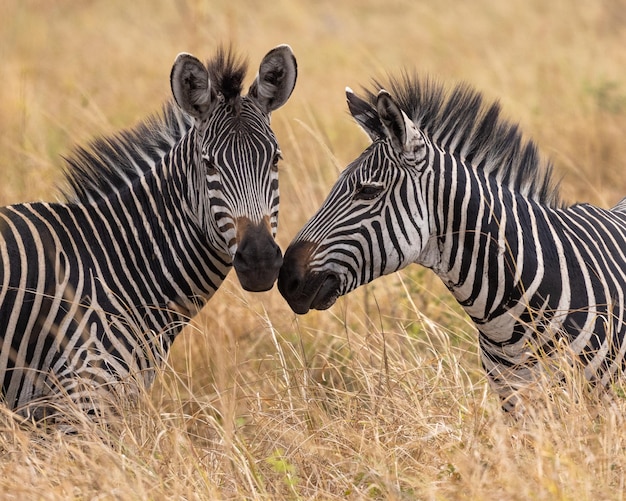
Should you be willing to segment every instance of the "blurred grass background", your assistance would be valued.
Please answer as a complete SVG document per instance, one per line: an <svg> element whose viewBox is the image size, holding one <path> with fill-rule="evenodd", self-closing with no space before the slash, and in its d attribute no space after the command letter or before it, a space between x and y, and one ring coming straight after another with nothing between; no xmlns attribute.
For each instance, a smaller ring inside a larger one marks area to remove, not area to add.
<svg viewBox="0 0 626 501"><path fill-rule="evenodd" d="M233 275L175 344L165 374L137 408L129 409L115 434L87 426L81 437L45 436L16 426L7 413L0 421L0 497L43 499L334 499L623 499L626 461L621 401L608 408L587 397L575 376L570 389L546 396L546 413L524 423L506 423L479 367L474 330L432 273L416 267L378 281L340 300L333 309L296 318L275 289L265 294L246 294ZM504 111L553 160L565 199L612 206L626 194L626 2L622 0L408 1L238 1L0 0L0 204L56 199L62 176L63 156L91 138L129 127L156 111L169 96L169 73L176 54L183 51L208 59L220 43L231 44L250 58L249 84L264 53L279 43L290 43L299 62L299 79L291 100L271 119L285 159L281 164L281 214L278 240L283 248L319 205L341 168L359 154L368 142L346 111L344 91L407 68L449 82L466 81L503 105Z"/></svg>

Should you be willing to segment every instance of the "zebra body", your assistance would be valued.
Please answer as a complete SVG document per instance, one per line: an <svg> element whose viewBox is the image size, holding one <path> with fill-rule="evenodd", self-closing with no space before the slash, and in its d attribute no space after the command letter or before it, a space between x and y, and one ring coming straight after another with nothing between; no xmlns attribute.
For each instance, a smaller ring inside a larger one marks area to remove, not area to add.
<svg viewBox="0 0 626 501"><path fill-rule="evenodd" d="M247 96L240 95L246 66L221 49L207 67L188 54L179 55L172 70L172 90L178 106L167 104L162 118L153 119L115 137L95 142L90 150L80 150L69 160L67 202L21 204L0 208L0 266L2 285L0 292L0 375L4 399L9 407L39 420L57 395L68 395L88 412L98 411L96 395L149 384L177 334L211 297L234 265L244 289L259 291L273 287L283 256L274 241L278 210L278 182L276 164L281 153L269 123L270 113L289 99L297 74L295 59L289 47L280 45L266 55Z"/></svg>
<svg viewBox="0 0 626 501"><path fill-rule="evenodd" d="M447 95L439 85L409 77L391 82L391 94L381 89L364 100L347 90L348 102L352 114L374 142L344 170L320 209L303 227L287 249L278 282L280 291L297 314L330 307L337 298L361 285L416 262L434 270L477 326L482 363L506 410L521 408L518 390L532 382L542 366L537 359L564 355L582 361L587 379L605 384L621 373L625 363L626 211L624 201L610 211L586 204L563 206L551 181L551 166L540 161L533 142L523 142L517 128L499 117L499 105L485 106L480 95L462 84Z"/></svg>

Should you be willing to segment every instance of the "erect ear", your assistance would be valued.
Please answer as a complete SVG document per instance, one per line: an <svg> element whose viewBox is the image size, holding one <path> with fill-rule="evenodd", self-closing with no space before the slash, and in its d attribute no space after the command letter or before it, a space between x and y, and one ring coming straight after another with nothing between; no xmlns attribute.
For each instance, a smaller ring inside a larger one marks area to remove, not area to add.
<svg viewBox="0 0 626 501"><path fill-rule="evenodd" d="M364 100L356 96L350 87L346 87L346 97L350 113L356 121L368 135L373 142L385 136L385 131L375 108Z"/></svg>
<svg viewBox="0 0 626 501"><path fill-rule="evenodd" d="M377 111L386 132L387 137L389 137L397 151L414 152L424 146L424 139L413 122L401 109L386 90L380 90L377 99Z"/></svg>
<svg viewBox="0 0 626 501"><path fill-rule="evenodd" d="M213 98L209 76L207 69L198 59L191 55L186 53L181 53L177 57L172 68L170 79L172 92L175 100L179 107L186 113L195 118L201 120L207 117L210 112Z"/></svg>
<svg viewBox="0 0 626 501"><path fill-rule="evenodd" d="M268 114L285 104L294 89L297 77L297 64L296 59L291 49L288 45L283 44L274 48L267 53L260 64L258 75L248 91L248 97L254 101L264 113Z"/></svg>

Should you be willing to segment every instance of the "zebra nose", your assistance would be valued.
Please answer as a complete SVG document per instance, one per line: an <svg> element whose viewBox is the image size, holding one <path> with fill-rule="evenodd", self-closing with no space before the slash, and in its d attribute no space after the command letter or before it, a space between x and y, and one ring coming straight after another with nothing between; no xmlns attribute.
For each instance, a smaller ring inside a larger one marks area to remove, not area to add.
<svg viewBox="0 0 626 501"><path fill-rule="evenodd" d="M272 288L276 280L283 261L281 250L267 229L263 225L256 227L249 227L244 236L240 241L233 260L233 265L240 283L245 290L256 292L266 291Z"/></svg>
<svg viewBox="0 0 626 501"><path fill-rule="evenodd" d="M302 290L306 281L306 265L310 257L310 252L314 244L307 242L299 242L289 246L285 253L285 258L278 277L278 287L279 291L295 312L299 314L303 314L307 312L309 308L308 300Z"/></svg>
<svg viewBox="0 0 626 501"><path fill-rule="evenodd" d="M292 265L294 261L285 261L280 271L278 279L278 285L279 291L284 298L288 300L296 295L300 289L304 276L299 270Z"/></svg>

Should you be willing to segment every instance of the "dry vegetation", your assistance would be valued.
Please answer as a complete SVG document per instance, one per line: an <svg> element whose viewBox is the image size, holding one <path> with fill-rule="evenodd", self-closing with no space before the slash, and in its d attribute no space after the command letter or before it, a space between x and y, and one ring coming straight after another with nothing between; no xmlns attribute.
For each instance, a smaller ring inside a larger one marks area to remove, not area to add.
<svg viewBox="0 0 626 501"><path fill-rule="evenodd" d="M0 498L13 499L624 499L626 472L625 392L609 405L590 394L575 373L564 388L547 389L545 398L523 422L507 422L479 367L474 330L432 274L416 267L378 281L340 301L332 310L295 318L275 289L265 294L244 294L233 276L175 344L167 368L154 389L106 429L85 423L73 437L17 425L9 412L0 409ZM554 161L566 198L610 206L626 194L626 5L622 0L429 2L402 0L345 2L180 0L166 2L0 0L0 204L55 197L53 186L61 180L62 155L96 135L127 127L158 108L169 95L168 74L175 55L182 50L207 58L220 42L230 42L249 55L254 67L269 47L285 42L291 44L299 60L299 81L291 101L274 115L274 128L283 148L280 244L284 246L319 204L339 169L363 149L367 140L347 116L343 93L346 84L356 89L372 77L410 67L448 81L468 80L491 98L500 98L504 108Z"/></svg>

